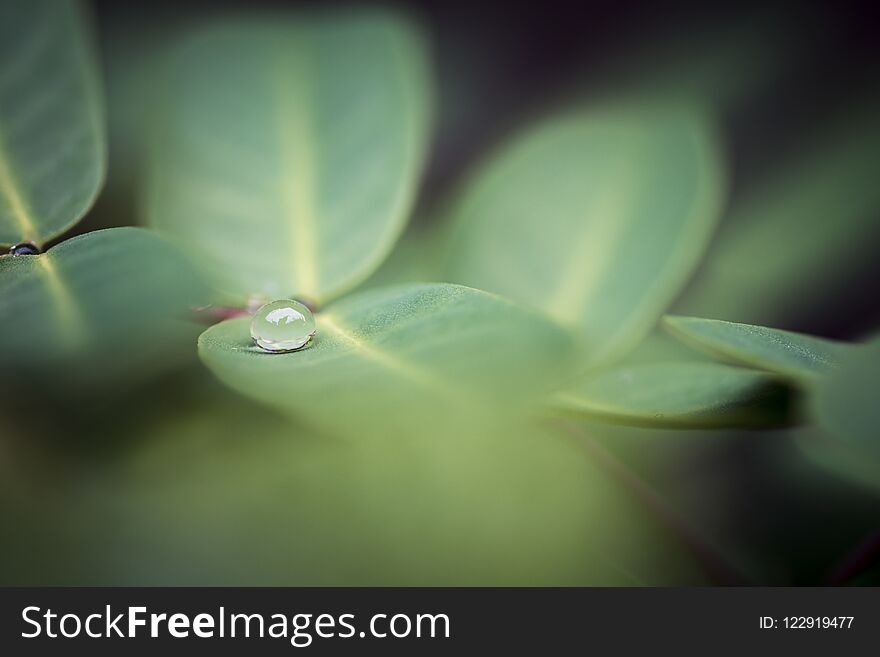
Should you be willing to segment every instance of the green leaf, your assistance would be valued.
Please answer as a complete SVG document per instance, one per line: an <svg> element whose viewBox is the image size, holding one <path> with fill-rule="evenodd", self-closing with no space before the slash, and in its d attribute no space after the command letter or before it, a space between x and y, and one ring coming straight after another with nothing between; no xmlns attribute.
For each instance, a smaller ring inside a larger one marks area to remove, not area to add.
<svg viewBox="0 0 880 657"><path fill-rule="evenodd" d="M766 370L798 381L811 381L834 370L838 365L840 357L851 347L847 344L797 333L764 327L702 318L666 316L663 323L675 336L696 347L735 363Z"/></svg>
<svg viewBox="0 0 880 657"><path fill-rule="evenodd" d="M817 386L814 398L814 413L820 426L831 435L868 454L880 467L880 405L877 400L880 387L880 338L875 338L866 344L854 346L842 362L839 370L831 374Z"/></svg>
<svg viewBox="0 0 880 657"><path fill-rule="evenodd" d="M703 363L714 362L711 356L702 352L692 349L665 331L654 330L621 360L614 363L613 367L659 363L699 362Z"/></svg>
<svg viewBox="0 0 880 657"><path fill-rule="evenodd" d="M723 229L707 254L704 267L677 307L680 314L718 317L757 324L791 325L827 304L833 304L843 292L851 300L854 288L875 261L880 235L880 185L875 184L880 165L880 129L876 119L880 106L875 99L845 103L846 111L828 128L806 138L797 134L799 147L773 173L740 197L725 220Z"/></svg>
<svg viewBox="0 0 880 657"><path fill-rule="evenodd" d="M131 447L102 467L88 469L77 483L56 476L39 494L24 497L31 505L16 526L30 528L29 518L45 516L47 506L57 515L78 519L64 537L58 522L36 531L14 531L4 547L18 558L4 582L59 582L120 584L339 585L553 585L705 582L674 536L658 528L656 518L604 471L576 441L541 428L500 421L489 430L458 422L456 431L438 435L430 425L412 436L390 435L373 441L360 434L347 441L312 434L238 395L215 394L194 405L184 398L167 405L170 414L112 429L108 441ZM27 543L63 545L50 553ZM388 416L399 411L393 403L384 410Z"/></svg>
<svg viewBox="0 0 880 657"><path fill-rule="evenodd" d="M284 409L321 426L359 435L375 431L423 427L427 419L481 407L481 402L513 403L539 396L567 375L573 349L569 334L546 318L486 292L453 285L413 285L368 290L335 303L316 316L318 329L310 348L287 354L267 354L253 344L249 333L250 317L229 320L208 329L199 340L200 357L221 380L246 396Z"/></svg>
<svg viewBox="0 0 880 657"><path fill-rule="evenodd" d="M93 204L104 177L106 163L103 112L99 95L96 65L79 3L53 0L0 2L0 245L29 241L42 244L73 226Z"/></svg>
<svg viewBox="0 0 880 657"><path fill-rule="evenodd" d="M193 34L179 47L169 62L164 104L154 134L146 207L148 223L188 245L203 262L216 285L238 301L258 293L275 298L289 296L323 302L358 284L382 262L405 225L425 156L430 92L421 41L408 25L381 12L292 19L281 17L273 22L220 24Z"/></svg>
<svg viewBox="0 0 880 657"><path fill-rule="evenodd" d="M743 426L775 426L789 422L790 390L770 374L714 363L686 362L656 362L615 368L585 379L556 397L554 406L568 413L602 421L639 426L702 428Z"/></svg>
<svg viewBox="0 0 880 657"><path fill-rule="evenodd" d="M149 365L174 353L168 341L185 329L184 320L193 304L204 301L204 288L186 259L179 252L157 236L139 228L114 228L86 234L63 242L38 256L0 256L0 362L4 362L4 371L19 380L49 368L56 374L51 379L62 386L72 379L97 378L110 372L118 372L134 363Z"/></svg>
<svg viewBox="0 0 880 657"><path fill-rule="evenodd" d="M458 202L449 247L449 272L453 280L491 291L542 309L569 326L577 327L594 362L628 348L645 336L691 273L713 230L721 203L723 178L715 140L703 114L685 105L647 105L639 106L613 106L556 117L511 143L481 171Z"/></svg>
<svg viewBox="0 0 880 657"><path fill-rule="evenodd" d="M389 256L376 271L371 274L358 288L358 290L407 283L422 283L443 280L442 272L439 261L440 257L439 251L442 241L435 228L424 229L416 223L407 230L397 243Z"/></svg>

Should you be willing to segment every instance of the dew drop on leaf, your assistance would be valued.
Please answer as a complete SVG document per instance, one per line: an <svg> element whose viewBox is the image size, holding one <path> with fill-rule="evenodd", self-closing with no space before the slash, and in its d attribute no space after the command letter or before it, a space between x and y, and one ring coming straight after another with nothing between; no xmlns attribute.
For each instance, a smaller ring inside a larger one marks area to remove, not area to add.
<svg viewBox="0 0 880 657"><path fill-rule="evenodd" d="M24 255L27 256L39 255L41 251L38 246L30 242L23 242L13 246L8 250L9 255L18 256Z"/></svg>
<svg viewBox="0 0 880 657"><path fill-rule="evenodd" d="M303 304L294 300L285 299L273 301L262 306L255 312L251 325L251 335L256 345L265 351L276 353L295 351L308 345L316 331L316 323L311 311Z"/></svg>

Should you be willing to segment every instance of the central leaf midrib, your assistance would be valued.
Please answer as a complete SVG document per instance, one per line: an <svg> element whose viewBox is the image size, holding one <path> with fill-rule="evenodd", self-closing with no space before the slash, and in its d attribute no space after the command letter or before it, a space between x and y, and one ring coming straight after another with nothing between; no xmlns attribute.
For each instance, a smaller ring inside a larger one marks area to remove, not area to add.
<svg viewBox="0 0 880 657"><path fill-rule="evenodd" d="M83 343L86 338L86 329L84 319L70 290L50 258L49 252L38 256L36 258L44 274L47 287L51 298L55 306L59 322L66 327L62 334L65 346L72 349Z"/></svg>
<svg viewBox="0 0 880 657"><path fill-rule="evenodd" d="M21 241L36 241L37 237L36 225L31 215L28 203L21 192L10 165L11 161L7 149L2 131L0 131L0 192L6 201L12 216L21 231Z"/></svg>
<svg viewBox="0 0 880 657"><path fill-rule="evenodd" d="M456 394L454 386L433 374L382 349L363 340L328 314L321 314L320 319L320 329L326 329L341 341L354 349L357 354L400 378L408 380L428 390L439 393L449 399L460 403L465 397Z"/></svg>
<svg viewBox="0 0 880 657"><path fill-rule="evenodd" d="M606 168L606 180L593 182L597 192L583 215L582 227L567 255L566 267L560 268L560 276L555 292L548 301L546 306L549 313L559 320L571 324L578 324L590 307L602 281L610 269L615 251L610 245L622 239L628 227L627 217L632 208L636 182L632 169L637 160L638 150L631 144L616 154L616 158ZM627 181L610 185L607 180Z"/></svg>
<svg viewBox="0 0 880 657"><path fill-rule="evenodd" d="M315 253L316 244L315 187L314 175L316 168L317 153L311 137L313 118L310 106L311 83L307 49L301 42L303 33L295 34L295 44L280 43L273 74L276 97L276 129L278 133L279 159L278 186L285 212L286 244L290 293L311 300L318 299L318 280Z"/></svg>

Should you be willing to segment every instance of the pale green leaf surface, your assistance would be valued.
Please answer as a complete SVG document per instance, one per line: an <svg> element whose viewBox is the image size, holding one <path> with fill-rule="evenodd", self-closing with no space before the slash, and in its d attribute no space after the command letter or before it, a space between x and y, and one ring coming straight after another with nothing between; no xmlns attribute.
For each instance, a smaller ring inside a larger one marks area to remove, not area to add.
<svg viewBox="0 0 880 657"><path fill-rule="evenodd" d="M371 288L406 283L421 283L442 280L442 270L439 261L442 241L435 229L426 229L415 224L401 237L388 257L377 270L370 275L358 288L359 291Z"/></svg>
<svg viewBox="0 0 880 657"><path fill-rule="evenodd" d="M104 177L106 162L102 104L99 95L96 66L79 2L50 0L13 0L0 3L0 245L29 241L41 244L62 233L78 221L93 203Z"/></svg>
<svg viewBox="0 0 880 657"><path fill-rule="evenodd" d="M813 411L820 425L828 433L870 456L875 463L875 469L880 475L880 338L875 338L866 344L854 346L841 364L840 369L823 380L817 387L814 398Z"/></svg>
<svg viewBox="0 0 880 657"><path fill-rule="evenodd" d="M189 245L219 288L238 301L256 293L276 298L290 296L322 302L358 284L382 262L403 228L412 203L425 152L430 98L428 78L421 42L409 25L386 14L358 12L350 15L279 17L276 22L222 24L201 30L184 41L170 58L164 89L164 102L155 124L145 200L146 219L153 226Z"/></svg>
<svg viewBox="0 0 880 657"><path fill-rule="evenodd" d="M770 374L714 363L692 362L654 362L614 368L588 377L557 396L554 405L562 411L596 420L641 426L696 428L742 426L774 426L786 422L789 408L789 390Z"/></svg>
<svg viewBox="0 0 880 657"><path fill-rule="evenodd" d="M317 315L317 333L310 348L286 354L267 354L251 343L249 317L225 321L208 329L199 340L200 355L206 364L224 382L248 397L285 409L324 427L361 434L393 427L410 430L423 426L421 420L481 407L486 402L512 403L541 395L569 373L574 344L567 332L542 316L489 293L454 285L414 285L369 290L336 302Z"/></svg>
<svg viewBox="0 0 880 657"><path fill-rule="evenodd" d="M655 330L650 333L635 347L622 358L614 363L613 367L659 363L667 363L696 362L700 363L713 362L713 358L707 354L689 347L665 331Z"/></svg>
<svg viewBox="0 0 880 657"><path fill-rule="evenodd" d="M448 272L452 280L495 292L547 311L558 320L578 330L594 362L630 347L648 332L690 274L711 235L721 203L723 179L717 148L704 115L687 105L610 106L553 118L511 143L480 172L458 201L449 243Z"/></svg>
<svg viewBox="0 0 880 657"><path fill-rule="evenodd" d="M811 381L832 371L838 366L840 359L850 347L844 343L793 332L758 326L734 323L718 320L689 317L666 316L663 324L678 338L695 347L735 363L766 370L797 380Z"/></svg>
<svg viewBox="0 0 880 657"><path fill-rule="evenodd" d="M38 256L0 256L0 358L6 371L22 378L43 368L51 368L61 385L75 378L96 376L134 362L146 365L172 352L173 336L185 331L185 320L193 304L206 301L204 287L183 255L159 237L139 228L114 228L86 234L63 242Z"/></svg>

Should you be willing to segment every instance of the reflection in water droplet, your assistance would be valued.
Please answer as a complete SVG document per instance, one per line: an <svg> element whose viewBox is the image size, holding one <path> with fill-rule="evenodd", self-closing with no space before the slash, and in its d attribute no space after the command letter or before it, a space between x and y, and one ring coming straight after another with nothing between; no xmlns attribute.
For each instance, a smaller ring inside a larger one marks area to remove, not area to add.
<svg viewBox="0 0 880 657"><path fill-rule="evenodd" d="M279 353L295 351L308 345L316 331L316 323L310 310L300 302L293 300L277 300L262 306L255 312L251 325L251 335L256 345L265 351Z"/></svg>
<svg viewBox="0 0 880 657"><path fill-rule="evenodd" d="M28 256L39 255L41 251L38 246L31 242L24 242L15 245L10 248L8 254L15 256L19 256L23 255Z"/></svg>

